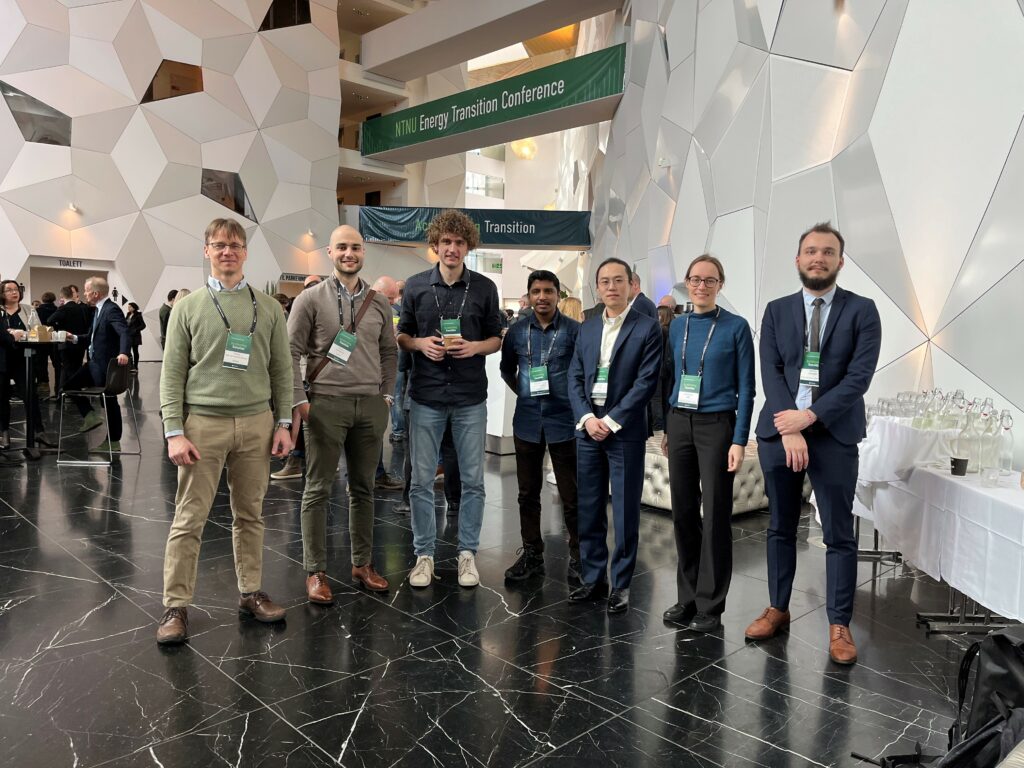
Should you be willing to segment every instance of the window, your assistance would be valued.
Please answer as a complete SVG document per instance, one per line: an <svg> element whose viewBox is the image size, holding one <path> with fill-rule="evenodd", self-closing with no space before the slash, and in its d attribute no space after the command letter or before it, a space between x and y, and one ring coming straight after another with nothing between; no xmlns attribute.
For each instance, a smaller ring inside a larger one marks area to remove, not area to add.
<svg viewBox="0 0 1024 768"><path fill-rule="evenodd" d="M311 23L311 14L308 0L273 0L271 5L259 29L260 32L281 28Z"/></svg>
<svg viewBox="0 0 1024 768"><path fill-rule="evenodd" d="M236 173L202 168L201 194L211 199L229 209L255 222L257 221L239 175Z"/></svg>
<svg viewBox="0 0 1024 768"><path fill-rule="evenodd" d="M504 199L505 194L504 185L504 180L498 177L472 172L467 172L465 190L467 194L471 194L500 199Z"/></svg>
<svg viewBox="0 0 1024 768"><path fill-rule="evenodd" d="M72 126L71 118L37 99L0 80L0 90L14 118L26 141L61 146L70 146Z"/></svg>
<svg viewBox="0 0 1024 768"><path fill-rule="evenodd" d="M171 60L163 60L140 103L147 103L203 91L203 80L201 67Z"/></svg>

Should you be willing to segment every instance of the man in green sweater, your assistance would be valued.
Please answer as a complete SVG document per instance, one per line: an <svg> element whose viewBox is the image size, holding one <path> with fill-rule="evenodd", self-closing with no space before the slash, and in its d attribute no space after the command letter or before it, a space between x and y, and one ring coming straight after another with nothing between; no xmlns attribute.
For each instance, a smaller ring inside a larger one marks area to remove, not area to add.
<svg viewBox="0 0 1024 768"><path fill-rule="evenodd" d="M283 621L285 613L261 588L263 536L262 504L268 483L270 455L285 456L291 448L292 371L285 317L277 301L247 284L242 270L247 256L245 231L237 221L217 218L206 229L204 252L212 271L206 287L176 302L168 327L161 381L161 405L169 459L179 468L175 514L165 550L163 603L166 609L157 628L158 644L182 643L188 638L187 607L193 598L202 533L225 466L233 519L232 529L240 613L264 622Z"/></svg>
<svg viewBox="0 0 1024 768"><path fill-rule="evenodd" d="M308 601L325 605L334 601L326 576L326 533L327 503L343 449L345 453L349 492L349 528L351 540L352 584L374 592L387 591L389 583L375 571L372 561L374 513L374 477L396 380L397 352L390 303L359 277L365 258L363 239L354 227L344 225L333 230L328 251L335 267L333 275L314 287L306 289L296 297L288 321L294 377L295 417L307 421L307 478L302 500L301 521ZM308 398L303 386L299 361L307 357Z"/></svg>

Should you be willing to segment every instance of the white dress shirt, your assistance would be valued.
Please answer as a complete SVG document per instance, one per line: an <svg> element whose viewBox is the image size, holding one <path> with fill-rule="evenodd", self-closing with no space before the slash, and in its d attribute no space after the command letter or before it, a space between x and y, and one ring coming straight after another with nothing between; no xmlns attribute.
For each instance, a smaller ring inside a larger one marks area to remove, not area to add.
<svg viewBox="0 0 1024 768"><path fill-rule="evenodd" d="M603 327L600 347L598 368L610 367L612 355L614 348L625 318L632 305L627 305L626 309L616 317L612 318L608 317L606 308L602 314ZM613 432L618 432L623 427L607 415L601 419ZM591 412L584 415L577 424L577 429L583 429L587 420L596 416ZM591 395L592 405L603 406L606 401L606 397Z"/></svg>

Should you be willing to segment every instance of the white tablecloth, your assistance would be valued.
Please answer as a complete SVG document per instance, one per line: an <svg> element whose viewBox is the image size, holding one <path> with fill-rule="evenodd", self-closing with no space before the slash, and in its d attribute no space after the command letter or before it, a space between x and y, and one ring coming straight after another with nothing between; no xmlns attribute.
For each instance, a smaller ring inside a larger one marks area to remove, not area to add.
<svg viewBox="0 0 1024 768"><path fill-rule="evenodd" d="M1020 487L1020 473L1000 478L999 488L982 487L977 475L954 477L945 469L918 467L911 470L907 479L874 485L870 514L887 544L899 550L907 560L933 577L941 580L1000 615L1024 621L1024 491ZM858 505L857 513L866 508Z"/></svg>

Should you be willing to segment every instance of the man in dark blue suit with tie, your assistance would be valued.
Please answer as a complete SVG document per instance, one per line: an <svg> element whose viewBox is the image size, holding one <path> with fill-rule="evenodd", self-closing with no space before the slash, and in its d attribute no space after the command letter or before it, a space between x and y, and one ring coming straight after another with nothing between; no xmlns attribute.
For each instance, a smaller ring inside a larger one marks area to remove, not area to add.
<svg viewBox="0 0 1024 768"><path fill-rule="evenodd" d="M621 613L628 608L629 588L637 556L640 502L643 487L645 446L648 435L647 406L657 386L662 357L662 336L658 322L629 308L631 268L621 259L608 258L599 266L596 276L597 290L606 308L600 316L586 320L580 329L569 373L569 397L576 423L578 488L578 526L583 583L569 595L570 602L596 601L608 595L608 613ZM607 510L609 478L611 482L615 549L610 562L612 591L608 594Z"/></svg>
<svg viewBox="0 0 1024 768"><path fill-rule="evenodd" d="M106 278L95 276L87 279L84 288L84 297L87 303L95 307L91 330L87 336L77 337L72 341L86 345L88 352L88 361L66 381L65 386L69 390L105 385L107 365L115 355L119 365L127 365L129 361L130 338L125 317L120 308L108 297L109 287ZM120 407L115 396L104 398L109 430L109 446L106 440L93 450L98 452L119 451L122 426ZM101 425L102 421L85 398L75 397L74 401L84 419L82 432L87 432Z"/></svg>
<svg viewBox="0 0 1024 768"><path fill-rule="evenodd" d="M872 380L880 352L881 326L875 302L835 286L843 263L844 239L826 222L815 226L800 237L796 265L804 290L768 303L760 329L760 363L765 400L756 429L760 457L770 509L767 547L770 606L746 630L747 640L770 638L790 624L789 604L796 564L796 540L805 471L810 477L818 506L826 549L826 585L830 659L839 664L854 664L858 653L849 629L856 585L857 553L852 507L858 470L858 444L866 432L864 396Z"/></svg>

